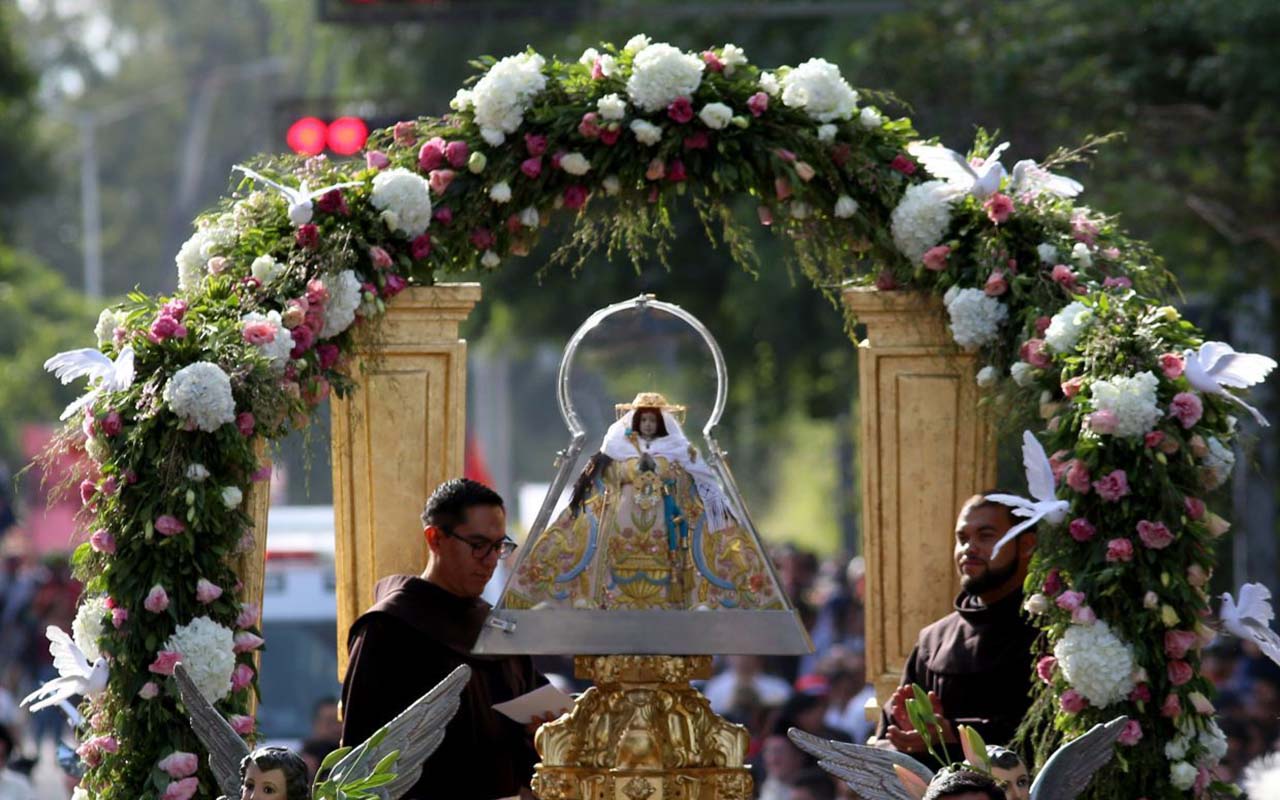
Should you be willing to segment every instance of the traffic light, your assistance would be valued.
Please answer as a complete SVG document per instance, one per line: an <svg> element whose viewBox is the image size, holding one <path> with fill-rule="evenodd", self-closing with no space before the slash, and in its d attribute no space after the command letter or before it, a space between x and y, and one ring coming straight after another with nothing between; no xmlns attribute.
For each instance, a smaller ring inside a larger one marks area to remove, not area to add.
<svg viewBox="0 0 1280 800"><path fill-rule="evenodd" d="M341 116L329 122L314 116L305 116L295 120L289 125L286 135L286 143L290 149L301 155L317 155L327 150L337 155L348 156L358 153L364 147L370 130L364 120L355 116Z"/></svg>

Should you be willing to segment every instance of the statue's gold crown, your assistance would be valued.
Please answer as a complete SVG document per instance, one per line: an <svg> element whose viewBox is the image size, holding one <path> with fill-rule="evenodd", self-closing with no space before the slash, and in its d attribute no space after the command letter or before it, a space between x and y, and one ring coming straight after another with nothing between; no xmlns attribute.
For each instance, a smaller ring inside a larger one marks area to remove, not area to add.
<svg viewBox="0 0 1280 800"><path fill-rule="evenodd" d="M626 413L637 408L654 408L669 412L682 426L685 419L686 407L682 405L669 403L661 393L653 392L639 392L630 403L620 403L615 405L615 409L618 419Z"/></svg>

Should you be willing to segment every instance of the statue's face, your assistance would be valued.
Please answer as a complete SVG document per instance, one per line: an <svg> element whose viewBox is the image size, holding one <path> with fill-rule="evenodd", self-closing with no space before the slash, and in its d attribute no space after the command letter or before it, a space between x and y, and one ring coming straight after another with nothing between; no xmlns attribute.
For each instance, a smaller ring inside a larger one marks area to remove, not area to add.
<svg viewBox="0 0 1280 800"><path fill-rule="evenodd" d="M240 800L288 800L286 792L286 780L283 770L277 768L263 771L255 764L250 762L247 767L242 785Z"/></svg>
<svg viewBox="0 0 1280 800"><path fill-rule="evenodd" d="M656 412L650 411L644 411L638 415L637 429L641 435L647 438L653 437L658 432L658 417Z"/></svg>
<svg viewBox="0 0 1280 800"><path fill-rule="evenodd" d="M1029 793L1031 782L1027 768L1023 764L1019 764L1011 769L1004 769L992 766L991 771L994 778L1004 784L1006 800L1029 800Z"/></svg>

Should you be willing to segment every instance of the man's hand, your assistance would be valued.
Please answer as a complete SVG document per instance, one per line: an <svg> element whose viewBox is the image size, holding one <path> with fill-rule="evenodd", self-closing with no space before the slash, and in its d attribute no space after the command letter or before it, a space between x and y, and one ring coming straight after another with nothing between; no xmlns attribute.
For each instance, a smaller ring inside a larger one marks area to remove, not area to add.
<svg viewBox="0 0 1280 800"><path fill-rule="evenodd" d="M914 728L906 709L906 701L914 696L911 686L903 686L896 689L889 702L889 713L895 724L889 725L885 733L888 741L897 751L911 753L923 753L927 750L922 734ZM945 716L941 702L935 692L930 691L928 695L935 716L938 720L941 730L932 732L935 738L940 735L943 742L950 743L959 742L954 726Z"/></svg>

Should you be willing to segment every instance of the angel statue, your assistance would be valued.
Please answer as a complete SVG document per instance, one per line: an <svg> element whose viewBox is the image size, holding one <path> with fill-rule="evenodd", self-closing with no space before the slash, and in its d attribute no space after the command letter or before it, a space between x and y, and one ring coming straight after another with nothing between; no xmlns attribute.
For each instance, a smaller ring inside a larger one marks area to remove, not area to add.
<svg viewBox="0 0 1280 800"><path fill-rule="evenodd" d="M960 739L966 755L966 762L944 768L941 774L956 768L980 771L992 776L1005 790L1007 800L1073 800L1085 790L1096 772L1112 759L1115 743L1127 721L1127 717L1119 717L1104 724L1096 725L1081 736L1063 745L1050 756L1027 790L1019 785L1019 777L1025 780L1026 770L1017 756L1002 748L988 748L972 729L962 728ZM846 783L855 797L864 800L921 800L937 775L914 758L898 751L823 739L793 728L788 735L799 748L818 759L819 766L834 777Z"/></svg>
<svg viewBox="0 0 1280 800"><path fill-rule="evenodd" d="M520 564L508 588L507 605L522 608L649 609L783 608L763 556L736 515L714 473L681 429L686 408L669 403L660 393L643 392L630 403L616 405L617 420L608 428L599 451L591 458L575 485L569 505L535 542Z"/></svg>
<svg viewBox="0 0 1280 800"><path fill-rule="evenodd" d="M209 753L209 765L224 800L334 800L341 797L350 800L397 800L419 780L423 764L444 738L446 726L459 708L459 697L470 678L470 669L463 664L366 741L354 747L342 747L323 758L313 786L307 787L307 766L299 755L283 747L264 747L252 751L195 685L181 663L173 671L193 729Z"/></svg>

